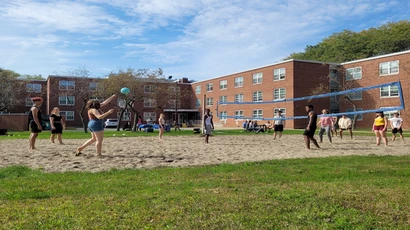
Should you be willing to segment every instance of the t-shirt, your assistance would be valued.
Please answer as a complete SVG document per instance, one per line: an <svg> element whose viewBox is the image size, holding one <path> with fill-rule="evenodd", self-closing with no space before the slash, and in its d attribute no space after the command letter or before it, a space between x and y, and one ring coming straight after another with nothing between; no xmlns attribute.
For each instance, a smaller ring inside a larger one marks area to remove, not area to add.
<svg viewBox="0 0 410 230"><path fill-rule="evenodd" d="M395 128L399 128L401 123L402 123L403 119L402 121L402 117L401 119L400 117L394 118L395 117L391 118L388 120L392 123L392 127Z"/></svg>
<svg viewBox="0 0 410 230"><path fill-rule="evenodd" d="M343 118L343 117L339 119L338 123L340 128L342 129L346 129L350 127L351 128L352 123L351 119L347 117L345 118Z"/></svg>
<svg viewBox="0 0 410 230"><path fill-rule="evenodd" d="M320 117L321 126L324 127L330 126L331 125L333 120L332 117L327 116L325 117Z"/></svg>
<svg viewBox="0 0 410 230"><path fill-rule="evenodd" d="M385 121L383 117L376 117L374 121L375 126L384 126L385 125Z"/></svg>
<svg viewBox="0 0 410 230"><path fill-rule="evenodd" d="M284 124L284 120L280 119L276 120L276 119L274 121L274 125L283 125ZM284 118L281 114L280 116L278 115L273 118L283 118Z"/></svg>

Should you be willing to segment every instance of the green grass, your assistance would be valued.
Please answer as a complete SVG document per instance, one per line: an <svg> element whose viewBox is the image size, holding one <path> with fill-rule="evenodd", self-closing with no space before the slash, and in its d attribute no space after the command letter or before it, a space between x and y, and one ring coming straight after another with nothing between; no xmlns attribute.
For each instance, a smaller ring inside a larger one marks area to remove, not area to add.
<svg viewBox="0 0 410 230"><path fill-rule="evenodd" d="M150 170L115 170L97 173L82 172L48 173L17 166L0 169L0 229L410 229L410 157L378 156L350 156L313 159L299 159L277 160L261 162L185 168L162 168Z"/></svg>

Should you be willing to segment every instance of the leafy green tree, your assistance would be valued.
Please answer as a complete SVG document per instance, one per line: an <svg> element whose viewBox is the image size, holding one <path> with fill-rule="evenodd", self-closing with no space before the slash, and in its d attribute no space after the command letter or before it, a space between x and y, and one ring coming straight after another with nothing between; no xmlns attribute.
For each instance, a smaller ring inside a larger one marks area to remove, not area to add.
<svg viewBox="0 0 410 230"><path fill-rule="evenodd" d="M21 88L23 82L18 80L19 76L21 75L11 70L8 70L0 68L0 111L5 112L7 112L11 110L14 106L22 103L22 102L19 96L19 91L15 89L17 89Z"/></svg>

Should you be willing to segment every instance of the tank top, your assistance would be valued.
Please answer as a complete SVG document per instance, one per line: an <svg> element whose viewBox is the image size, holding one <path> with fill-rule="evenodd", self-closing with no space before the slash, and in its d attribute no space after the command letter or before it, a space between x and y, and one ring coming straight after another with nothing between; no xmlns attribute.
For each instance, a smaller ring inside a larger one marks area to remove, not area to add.
<svg viewBox="0 0 410 230"><path fill-rule="evenodd" d="M90 120L101 120L97 118L94 114L90 113L91 108L88 112L88 116ZM103 112L99 109L95 109L101 114L103 114Z"/></svg>
<svg viewBox="0 0 410 230"><path fill-rule="evenodd" d="M61 123L61 121L62 117L60 116L54 115L56 114L51 114L50 117L53 117L54 121L54 123Z"/></svg>
<svg viewBox="0 0 410 230"><path fill-rule="evenodd" d="M385 124L384 118L382 117L376 117L374 121L375 122L375 126L384 126Z"/></svg>
<svg viewBox="0 0 410 230"><path fill-rule="evenodd" d="M212 116L210 115L206 115L206 117L205 124L208 125L212 125L211 122Z"/></svg>
<svg viewBox="0 0 410 230"><path fill-rule="evenodd" d="M314 111L311 117L308 117L308 118L307 122L309 126L309 122L311 118L312 120L310 124L310 127L316 127L317 119L318 116L317 115Z"/></svg>
<svg viewBox="0 0 410 230"><path fill-rule="evenodd" d="M37 113L37 117L40 123L41 123L42 119L41 111L39 107L33 106L32 105L32 109L33 107L37 108L38 112ZM34 121L34 118L32 110L30 109L29 113L28 117L29 115L30 120Z"/></svg>

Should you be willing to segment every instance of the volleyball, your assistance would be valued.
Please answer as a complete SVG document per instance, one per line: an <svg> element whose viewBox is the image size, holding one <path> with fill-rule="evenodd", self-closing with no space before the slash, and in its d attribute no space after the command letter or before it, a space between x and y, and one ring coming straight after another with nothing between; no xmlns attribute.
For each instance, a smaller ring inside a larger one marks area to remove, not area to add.
<svg viewBox="0 0 410 230"><path fill-rule="evenodd" d="M119 91L123 94L129 94L130 93L130 89L125 87L123 88Z"/></svg>

